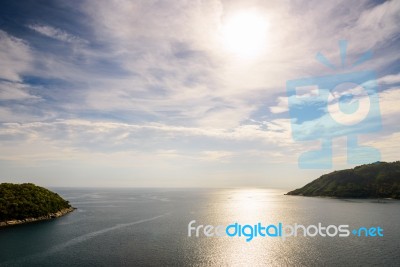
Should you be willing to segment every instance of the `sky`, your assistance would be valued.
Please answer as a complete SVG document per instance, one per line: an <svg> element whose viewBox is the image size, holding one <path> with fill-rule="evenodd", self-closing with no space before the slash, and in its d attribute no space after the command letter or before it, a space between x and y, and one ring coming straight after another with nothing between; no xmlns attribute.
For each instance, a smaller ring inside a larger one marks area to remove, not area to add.
<svg viewBox="0 0 400 267"><path fill-rule="evenodd" d="M315 100L298 113L289 112L288 82L309 77L325 77L368 70L374 73L361 82L376 82L379 107L373 121L382 123L380 128L370 132L366 122L360 121L359 145L374 147L380 151L382 161L399 161L400 141L400 63L400 1L258 1L203 1L197 0L151 1L100 0L84 1L4 1L0 10L0 182L31 182L45 186L90 187L252 187L297 188L325 173L355 166L346 162L346 130L339 130L326 122L327 111L338 102L334 100L321 105L312 90L305 94ZM321 146L320 138L332 136L333 166L320 169L311 169L299 167L299 156L306 151ZM343 67L332 69L317 60L318 52L336 67L341 65L340 41L347 40L347 56ZM350 69L368 50L372 58ZM359 94L358 108L363 108L363 95ZM350 116L351 121L357 121L362 112ZM295 129L308 138L296 138ZM373 162L373 158L366 158L364 163Z"/></svg>

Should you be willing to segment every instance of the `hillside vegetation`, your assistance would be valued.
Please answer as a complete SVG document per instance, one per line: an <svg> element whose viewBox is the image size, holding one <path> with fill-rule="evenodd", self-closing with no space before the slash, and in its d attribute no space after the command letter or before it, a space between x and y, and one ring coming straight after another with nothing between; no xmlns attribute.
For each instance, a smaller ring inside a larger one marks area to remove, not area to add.
<svg viewBox="0 0 400 267"><path fill-rule="evenodd" d="M352 169L341 170L326 174L313 181L301 188L287 193L287 195L320 196L338 197L347 198L391 198L400 199L400 161L390 163L380 162L358 166Z"/></svg>
<svg viewBox="0 0 400 267"><path fill-rule="evenodd" d="M64 209L71 208L70 203L59 196L59 195L44 188L30 183L19 184L5 183L0 183L0 221L13 220L19 220L27 218L36 218L58 212Z"/></svg>

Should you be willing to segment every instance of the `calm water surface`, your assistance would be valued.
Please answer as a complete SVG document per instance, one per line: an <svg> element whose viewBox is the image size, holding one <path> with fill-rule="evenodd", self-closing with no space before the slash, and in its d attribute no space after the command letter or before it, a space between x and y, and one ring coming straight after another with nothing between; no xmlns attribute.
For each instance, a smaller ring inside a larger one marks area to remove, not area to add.
<svg viewBox="0 0 400 267"><path fill-rule="evenodd" d="M75 212L55 220L16 226L0 229L0 266L133 266L137 265L154 266L243 266L400 266L400 201L388 200L383 201L371 200L346 200L284 196L284 191L265 189L72 189L53 189L78 208ZM256 238L247 243L244 238L196 238L187 236L187 227L190 220L196 220L197 224L227 225L235 222L254 224L260 222L264 224L319 224L347 224L351 227L381 226L384 230L384 237L375 238L369 237L326 238L322 237L295 237L284 240L277 238Z"/></svg>

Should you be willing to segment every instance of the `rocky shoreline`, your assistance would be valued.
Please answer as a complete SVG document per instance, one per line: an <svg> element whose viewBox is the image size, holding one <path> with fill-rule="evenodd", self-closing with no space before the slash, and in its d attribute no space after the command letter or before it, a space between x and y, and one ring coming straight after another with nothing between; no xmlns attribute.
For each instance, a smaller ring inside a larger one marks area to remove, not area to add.
<svg viewBox="0 0 400 267"><path fill-rule="evenodd" d="M19 220L12 220L4 221L0 221L0 227L9 226L27 223L45 220L48 220L60 217L65 215L75 210L77 208L71 207L70 208L66 208L61 210L54 213L51 213L47 215L33 218L27 218Z"/></svg>

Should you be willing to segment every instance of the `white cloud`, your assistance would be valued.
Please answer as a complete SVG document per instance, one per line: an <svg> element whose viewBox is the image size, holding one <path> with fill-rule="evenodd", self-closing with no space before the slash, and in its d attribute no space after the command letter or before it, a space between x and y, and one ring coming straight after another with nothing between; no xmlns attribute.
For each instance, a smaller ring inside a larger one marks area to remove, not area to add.
<svg viewBox="0 0 400 267"><path fill-rule="evenodd" d="M81 160L90 164L92 154L102 163L122 161L125 167L132 163L145 166L150 173L154 168L152 160L164 171L188 162L236 162L260 159L260 167L264 162L294 162L299 153L308 150L309 144L292 141L290 119L268 120L270 112L283 117L288 109L288 99L284 94L287 80L332 74L331 70L323 68L314 60L316 52L321 51L335 64L341 63L337 40L349 39L349 52L348 63L352 63L365 49L372 48L380 51L368 67L385 74L385 67L398 60L399 54L387 45L393 43L393 36L398 33L398 5L394 1L371 5L370 1L358 1L350 5L344 0L328 2L316 1L258 1L255 6L267 19L270 26L268 50L253 61L242 61L230 54L220 41L221 27L231 14L249 7L248 3L237 1L114 1L86 1L75 7L85 14L85 30L89 30L88 39L93 46L81 45L89 42L63 30L44 24L31 24L27 27L45 36L61 41L72 47L71 54L63 50L53 54L58 45L48 50L43 43L30 47L27 42L0 31L0 61L8 67L0 69L0 78L8 80L0 85L0 100L13 100L21 105L0 107L0 119L3 123L0 128L1 144L1 157L24 158L47 160ZM398 92L393 91L381 93L381 107L384 126L383 136L398 130ZM46 88L30 88L22 81L26 73L46 82ZM304 131L330 131L329 125L315 123L304 127ZM399 81L398 73L378 79L383 84L393 84ZM24 105L39 99L43 100L40 105ZM253 125L243 125L250 120Z"/></svg>
<svg viewBox="0 0 400 267"><path fill-rule="evenodd" d="M289 148L291 146L296 150L296 146L291 139L290 132L290 125L288 120L276 120L267 124L266 130L262 125L242 125L230 130L221 128L206 128L175 126L157 123L137 124L133 124L79 120L59 120L52 122L3 123L3 127L0 130L0 135L5 139L13 139L14 136L18 136L22 139L31 140L36 139L51 140L61 146L73 147L86 150L89 149L103 151L147 150L156 151L160 150L159 145L166 146L173 144L178 140L186 140L182 146L173 145L182 149L189 149L200 140L205 144L211 141L226 141L233 144L255 142L261 146L266 148L270 145ZM188 148L184 144L191 144ZM234 146L230 149L236 150Z"/></svg>
<svg viewBox="0 0 400 267"><path fill-rule="evenodd" d="M384 136L391 133L400 132L400 126L399 122L400 112L400 106L397 104L400 103L400 89L398 86L397 88L393 88L380 93L380 108L382 119L382 126L381 135ZM380 138L385 139L384 137L380 137Z"/></svg>
<svg viewBox="0 0 400 267"><path fill-rule="evenodd" d="M378 134L374 136L376 138L370 138L363 142L363 145L367 145L376 148L381 152L381 156L383 160L389 162L394 161L398 161L399 159L400 142L397 140L400 140L400 132L395 132L388 135L385 135L383 139L382 137L383 136Z"/></svg>
<svg viewBox="0 0 400 267"><path fill-rule="evenodd" d="M389 75L387 75L382 77L378 79L378 83L381 83L386 85L390 85L398 83L400 83L400 73L397 74Z"/></svg>
<svg viewBox="0 0 400 267"><path fill-rule="evenodd" d="M40 99L40 97L33 95L29 93L29 87L25 84L16 82L0 81L0 100L19 100Z"/></svg>
<svg viewBox="0 0 400 267"><path fill-rule="evenodd" d="M273 113L280 113L287 112L289 110L288 103L288 97L280 97L282 96L278 97L277 102L278 102L276 106L272 106L270 107L270 111Z"/></svg>
<svg viewBox="0 0 400 267"><path fill-rule="evenodd" d="M386 1L362 12L357 21L355 26L352 30L352 32L357 33L356 37L360 38L359 43L364 43L364 46L368 46L372 47L372 45L383 44L394 37L398 34L398 27L396 26L400 24L400 4L396 1Z"/></svg>
<svg viewBox="0 0 400 267"><path fill-rule="evenodd" d="M31 64L33 59L31 53L30 47L26 42L21 39L11 36L4 31L0 30L0 63L2 67L0 69L0 78L11 81L21 82L21 75L25 72L31 69Z"/></svg>
<svg viewBox="0 0 400 267"><path fill-rule="evenodd" d="M78 44L82 44L87 43L87 41L83 39L66 32L66 31L52 27L53 26L38 24L31 24L27 26L33 30L41 34L54 39L65 42Z"/></svg>
<svg viewBox="0 0 400 267"><path fill-rule="evenodd" d="M202 154L202 158L203 160L212 161L225 162L229 162L229 159L235 155L236 154L230 151L204 151L200 154Z"/></svg>
<svg viewBox="0 0 400 267"><path fill-rule="evenodd" d="M285 91L286 80L304 77L305 69L309 73L315 68L313 75L319 75L321 68L314 59L315 53L320 50L326 50L339 59L337 43L341 34L353 33L357 28L343 27L342 23L346 21L351 25L363 9L365 15L375 11L365 8L369 5L362 0L354 7L358 10L334 13L338 6L347 6L341 1L322 5L317 1L310 3L313 9L309 10L301 5L296 9L287 3L274 4L270 3L259 4L258 9L265 13L271 27L269 42L270 51L253 62L240 62L229 56L219 41L219 30L226 17L238 10L237 6L217 1L195 2L174 2L164 6L150 1L139 3L127 1L89 1L82 4L83 10L91 21L92 29L97 41L101 42L105 50L100 53L84 48L80 50L87 62L110 60L127 74L117 79L109 74L91 72L64 60L60 62L55 58L44 58L46 69L40 74L78 82L87 85L83 91L83 101L88 109L99 111L136 111L156 117L161 121L185 122L191 125L232 128L237 126L259 107L252 103L263 97L275 96ZM75 37L61 30L45 25L28 25L32 28L64 41L74 41ZM281 113L287 110L286 98L280 97L276 106L269 107L272 113ZM361 40L350 40L349 47L358 47ZM323 32L316 32L315 25L327 25ZM70 109L82 109L82 102L74 107L73 103L69 103ZM395 13L389 12L388 16L395 17ZM299 22L305 27L299 28Z"/></svg>

